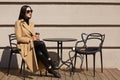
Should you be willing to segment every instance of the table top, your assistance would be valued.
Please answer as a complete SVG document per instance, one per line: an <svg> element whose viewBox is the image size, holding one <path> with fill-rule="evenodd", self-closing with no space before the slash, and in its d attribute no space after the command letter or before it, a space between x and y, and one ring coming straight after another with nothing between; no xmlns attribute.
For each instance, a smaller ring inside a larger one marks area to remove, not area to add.
<svg viewBox="0 0 120 80"><path fill-rule="evenodd" d="M57 42L59 41L63 42L76 41L78 39L72 38L46 38L42 40L47 41Z"/></svg>

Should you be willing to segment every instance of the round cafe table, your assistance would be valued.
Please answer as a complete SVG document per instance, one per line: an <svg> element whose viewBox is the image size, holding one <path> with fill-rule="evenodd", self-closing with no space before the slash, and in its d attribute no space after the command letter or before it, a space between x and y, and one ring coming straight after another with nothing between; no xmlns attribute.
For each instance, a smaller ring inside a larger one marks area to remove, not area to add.
<svg viewBox="0 0 120 80"><path fill-rule="evenodd" d="M68 65L65 63L69 60L63 61L63 51L62 53L63 47L63 42L70 42L78 40L74 38L46 38L42 40L52 42L57 42L57 50L58 56L57 54L58 63L59 65L61 60L62 63L59 67L59 68L64 64L68 66Z"/></svg>

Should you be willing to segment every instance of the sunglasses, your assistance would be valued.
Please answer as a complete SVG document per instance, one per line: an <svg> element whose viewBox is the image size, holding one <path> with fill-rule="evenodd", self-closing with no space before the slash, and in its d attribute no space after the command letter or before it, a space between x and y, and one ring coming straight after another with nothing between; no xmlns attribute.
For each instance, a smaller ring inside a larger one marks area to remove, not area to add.
<svg viewBox="0 0 120 80"><path fill-rule="evenodd" d="M33 10L27 10L26 13L30 13L31 12L32 14Z"/></svg>

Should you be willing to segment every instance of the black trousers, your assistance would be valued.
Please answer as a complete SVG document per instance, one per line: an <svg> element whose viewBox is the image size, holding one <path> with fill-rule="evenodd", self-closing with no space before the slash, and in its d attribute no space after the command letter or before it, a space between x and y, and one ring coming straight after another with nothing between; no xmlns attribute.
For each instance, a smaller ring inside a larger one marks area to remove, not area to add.
<svg viewBox="0 0 120 80"><path fill-rule="evenodd" d="M53 69L54 65L54 64L52 60L48 60L49 57L50 59L50 57L47 50L45 43L42 41L34 41L34 46L37 59L38 60L39 60L44 64L47 69L48 69L48 68L50 65Z"/></svg>

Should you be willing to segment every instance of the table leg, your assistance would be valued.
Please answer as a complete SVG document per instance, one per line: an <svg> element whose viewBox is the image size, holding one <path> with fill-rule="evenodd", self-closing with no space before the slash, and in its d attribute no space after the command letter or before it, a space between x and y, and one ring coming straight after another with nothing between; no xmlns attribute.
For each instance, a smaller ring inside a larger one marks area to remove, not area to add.
<svg viewBox="0 0 120 80"><path fill-rule="evenodd" d="M59 68L63 66L64 65L68 66L69 68L71 64L72 66L72 63L71 62L67 62L71 60L69 59L65 61L63 59L63 50L62 52L63 48L63 42L62 41L58 41L57 43L57 47L58 57L59 65L60 63L61 61L62 64L58 66L60 67ZM68 64L69 64L70 65L68 65Z"/></svg>
<svg viewBox="0 0 120 80"><path fill-rule="evenodd" d="M63 46L62 48L62 42L59 42L60 48L60 58L62 62L62 50Z"/></svg>
<svg viewBox="0 0 120 80"><path fill-rule="evenodd" d="M57 49L58 57L57 55L58 61L58 62L60 65L60 61L62 60L62 43L63 42L59 41L57 43Z"/></svg>

